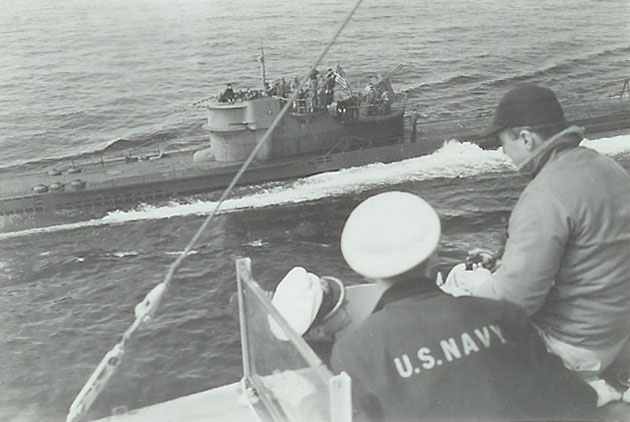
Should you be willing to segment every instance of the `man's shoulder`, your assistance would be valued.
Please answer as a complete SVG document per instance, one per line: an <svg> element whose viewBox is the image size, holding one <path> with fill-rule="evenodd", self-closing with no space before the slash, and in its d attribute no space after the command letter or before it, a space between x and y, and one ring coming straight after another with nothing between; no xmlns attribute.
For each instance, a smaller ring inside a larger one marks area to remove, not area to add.
<svg viewBox="0 0 630 422"><path fill-rule="evenodd" d="M520 307L510 302L474 296L465 296L455 297L437 290L436 294L412 296L393 303L388 305L381 311L372 314L365 322L371 321L371 326L378 325L398 324L400 317L398 311L393 317L390 312L395 308L408 308L409 312L404 313L411 318L417 318L425 323L424 318L419 318L417 314L412 313L414 307L425 316L430 316L426 323L432 323L431 314L437 319L441 314L446 318L464 318L469 315L502 313L506 312L513 313L518 313L522 311Z"/></svg>
<svg viewBox="0 0 630 422"><path fill-rule="evenodd" d="M470 296L455 297L441 292L436 294L427 296L422 295L409 297L389 304L380 310L372 314L348 335L345 335L335 343L343 347L354 347L362 344L367 340L373 341L399 332L404 335L404 328L412 324L421 332L423 326L433 326L437 324L458 325L469 323L473 324L482 321L527 318L525 311L518 306L509 302Z"/></svg>
<svg viewBox="0 0 630 422"><path fill-rule="evenodd" d="M592 149L584 147L576 147L568 150L550 160L530 182L521 195L519 202L524 203L564 208L570 209L572 204L593 199L590 197L609 196L616 187L629 185L630 177L620 164L612 158Z"/></svg>
<svg viewBox="0 0 630 422"><path fill-rule="evenodd" d="M593 173L612 172L623 178L629 177L621 165L614 159L593 149L580 146L563 151L548 161L533 181L541 179L550 182L558 178L574 179L582 174L587 175Z"/></svg>
<svg viewBox="0 0 630 422"><path fill-rule="evenodd" d="M415 295L394 301L386 304L378 310L372 313L362 322L358 326L335 341L334 349L345 349L362 348L367 341L373 343L386 336L397 333L399 328L406 323L415 322L420 325L432 322L437 312L447 312L454 297L440 293L428 295Z"/></svg>

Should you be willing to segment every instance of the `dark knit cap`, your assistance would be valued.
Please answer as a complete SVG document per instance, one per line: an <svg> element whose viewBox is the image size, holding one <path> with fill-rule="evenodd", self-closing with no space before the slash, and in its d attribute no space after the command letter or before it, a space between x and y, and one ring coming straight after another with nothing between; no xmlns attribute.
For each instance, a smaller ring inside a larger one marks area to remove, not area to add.
<svg viewBox="0 0 630 422"><path fill-rule="evenodd" d="M566 126L563 110L554 93L549 89L530 83L517 86L504 95L496 110L492 124L486 133L485 136L495 135L503 129L514 127L529 126L554 125Z"/></svg>

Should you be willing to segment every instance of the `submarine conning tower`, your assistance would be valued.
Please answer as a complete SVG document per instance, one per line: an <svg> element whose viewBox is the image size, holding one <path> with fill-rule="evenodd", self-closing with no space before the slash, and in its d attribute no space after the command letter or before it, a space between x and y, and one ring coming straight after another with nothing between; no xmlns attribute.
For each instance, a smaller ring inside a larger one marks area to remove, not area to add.
<svg viewBox="0 0 630 422"><path fill-rule="evenodd" d="M266 129L270 127L275 117L279 114L282 105L279 98L270 97L252 100L231 102L227 103L213 102L205 104L208 120L208 128L210 135L211 150L216 161L227 162L242 161L246 159L263 135ZM267 142L257 154L256 158L260 160L272 159L272 142Z"/></svg>
<svg viewBox="0 0 630 422"><path fill-rule="evenodd" d="M261 161L298 156L304 154L330 154L334 152L369 147L374 144L398 142L404 135L403 122L405 106L397 94L392 102L369 102L356 95L325 104L299 99L294 102L292 109L279 123L269 139L256 154L255 159ZM258 92L256 98L234 99L228 101L216 99L208 100L198 103L207 113L210 147L204 153L195 155L195 161L202 162L207 160L232 163L245 161L277 117L288 99L275 95L263 96Z"/></svg>
<svg viewBox="0 0 630 422"><path fill-rule="evenodd" d="M240 101L228 102L212 102L204 104L207 114L212 159L221 162L242 162L248 157L285 104L286 99L275 96ZM324 153L339 144L341 140L359 131L357 125L349 125L331 116L326 108L308 112L293 111L288 113L275 129L270 138L258 152L255 158L263 161L278 158L296 156L301 154ZM391 128L383 127L383 131L389 132ZM378 133L372 130L370 136Z"/></svg>

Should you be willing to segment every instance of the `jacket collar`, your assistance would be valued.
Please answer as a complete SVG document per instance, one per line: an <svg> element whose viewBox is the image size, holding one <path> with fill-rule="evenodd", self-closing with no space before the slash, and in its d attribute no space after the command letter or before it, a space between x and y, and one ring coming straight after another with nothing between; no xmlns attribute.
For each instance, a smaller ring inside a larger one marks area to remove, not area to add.
<svg viewBox="0 0 630 422"><path fill-rule="evenodd" d="M384 292L371 313L377 312L387 304L413 296L433 293L438 294L442 291L437 287L436 282L426 278L421 278L419 279L411 279L400 281L390 287Z"/></svg>
<svg viewBox="0 0 630 422"><path fill-rule="evenodd" d="M558 152L570 148L576 148L583 139L583 128L576 126L571 126L550 138L537 148L533 153L531 157L517 167L519 172L533 176L539 172L549 159L553 155Z"/></svg>

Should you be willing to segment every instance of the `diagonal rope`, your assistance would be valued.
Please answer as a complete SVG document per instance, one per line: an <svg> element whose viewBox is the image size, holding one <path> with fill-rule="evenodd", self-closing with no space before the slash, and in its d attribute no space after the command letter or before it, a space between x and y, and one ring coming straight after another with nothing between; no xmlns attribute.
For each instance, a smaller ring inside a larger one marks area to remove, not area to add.
<svg viewBox="0 0 630 422"><path fill-rule="evenodd" d="M183 251L169 267L163 280L155 286L135 308L135 314L136 318L112 349L106 354L79 393L70 407L66 422L73 422L89 410L90 406L102 391L120 363L124 354L124 346L134 332L144 324L149 323L157 310L175 274L203 233L216 216L219 210L253 160L260 149L268 140L279 123L297 98L298 93L306 84L312 71L315 70L357 10L363 0L357 0L353 8L347 15L321 53L313 63L309 71L291 95L282 109L250 154L221 196L211 214L207 217L193 236Z"/></svg>

